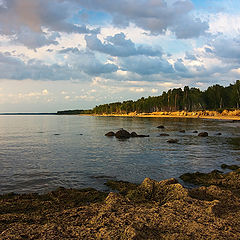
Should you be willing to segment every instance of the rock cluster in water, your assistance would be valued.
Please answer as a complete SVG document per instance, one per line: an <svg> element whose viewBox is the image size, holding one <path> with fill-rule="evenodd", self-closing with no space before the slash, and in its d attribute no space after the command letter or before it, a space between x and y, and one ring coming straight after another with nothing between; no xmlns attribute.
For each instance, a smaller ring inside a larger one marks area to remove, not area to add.
<svg viewBox="0 0 240 240"><path fill-rule="evenodd" d="M186 240L199 239L240 239L240 168L229 173L225 174L218 171L214 171L208 174L198 173L190 173L181 177L184 181L188 181L205 186L190 189L186 189L175 179L169 179L158 182L147 178L139 185L121 181L110 180L107 184L119 193L107 193L90 189L78 190L62 188L44 195L32 194L25 194L21 195L9 194L0 196L0 239L108 239L124 239L128 240L145 239L182 239Z"/></svg>
<svg viewBox="0 0 240 240"><path fill-rule="evenodd" d="M119 139L127 139L133 137L131 138L138 137L149 137L149 135L140 135L135 132L130 133L127 131L123 129L120 130L115 133L113 132L112 131L105 134L105 136L112 137L114 136Z"/></svg>

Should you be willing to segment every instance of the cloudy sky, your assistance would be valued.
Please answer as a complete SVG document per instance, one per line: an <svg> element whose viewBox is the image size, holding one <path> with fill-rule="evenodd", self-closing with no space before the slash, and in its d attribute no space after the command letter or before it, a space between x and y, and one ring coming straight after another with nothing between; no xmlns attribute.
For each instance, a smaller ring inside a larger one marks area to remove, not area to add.
<svg viewBox="0 0 240 240"><path fill-rule="evenodd" d="M189 86L204 89L214 84L228 85L240 77L240 0L234 0L64 0L0 0L0 112L53 112L66 109L88 109L100 104L131 99L135 100L141 97L159 95L170 88Z"/></svg>

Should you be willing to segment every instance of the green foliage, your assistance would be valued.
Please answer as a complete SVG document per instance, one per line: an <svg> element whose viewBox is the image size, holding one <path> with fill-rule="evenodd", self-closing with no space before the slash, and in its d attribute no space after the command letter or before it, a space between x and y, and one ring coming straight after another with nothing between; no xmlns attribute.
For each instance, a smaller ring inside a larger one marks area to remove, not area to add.
<svg viewBox="0 0 240 240"><path fill-rule="evenodd" d="M56 114L127 114L131 112L144 113L149 113L157 111L189 111L212 110L221 111L224 109L240 109L240 80L237 80L234 84L224 87L217 84L209 87L206 91L201 91L197 88L190 88L186 85L183 90L182 88L172 89L168 90L168 92L164 92L159 96L155 96L146 98L142 97L136 101L128 100L128 101L105 104L97 106L91 110L72 110L60 111Z"/></svg>
<svg viewBox="0 0 240 240"><path fill-rule="evenodd" d="M92 111L96 114L125 114L131 112L144 113L142 112L148 113L156 111L181 111L183 110L188 111L211 110L232 109L238 109L240 106L240 80L236 80L235 84L230 84L230 86L225 87L218 85L214 85L210 87L205 91L201 91L197 88L190 88L186 85L183 90L181 88L175 89L171 89L167 92L163 92L161 96L155 96L146 98L142 97L136 101L125 101L121 103L119 102L101 105L95 107Z"/></svg>
<svg viewBox="0 0 240 240"><path fill-rule="evenodd" d="M70 115L85 114L92 114L92 110L66 110L62 111L58 111L57 114L58 115Z"/></svg>

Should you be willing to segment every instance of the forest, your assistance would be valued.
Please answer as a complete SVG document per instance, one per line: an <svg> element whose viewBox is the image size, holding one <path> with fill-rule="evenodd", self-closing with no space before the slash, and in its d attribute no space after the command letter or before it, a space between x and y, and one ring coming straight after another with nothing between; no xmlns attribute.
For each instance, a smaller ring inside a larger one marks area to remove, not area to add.
<svg viewBox="0 0 240 240"><path fill-rule="evenodd" d="M123 114L127 114L131 112L142 113L147 113L165 111L183 111L181 110L192 112L190 111L213 110L218 111L239 109L240 105L240 80L236 80L236 82L226 87L217 84L209 87L205 91L201 91L197 88L190 88L186 85L183 89L179 88L175 89L171 89L166 92L165 91L159 96L150 96L147 98L142 97L136 101L131 100L100 105L95 107L91 110L79 110L59 111L58 114Z"/></svg>

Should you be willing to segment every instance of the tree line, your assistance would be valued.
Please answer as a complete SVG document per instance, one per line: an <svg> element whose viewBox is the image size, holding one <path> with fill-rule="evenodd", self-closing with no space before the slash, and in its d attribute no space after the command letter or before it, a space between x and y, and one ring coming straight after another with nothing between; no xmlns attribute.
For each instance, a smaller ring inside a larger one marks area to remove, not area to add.
<svg viewBox="0 0 240 240"><path fill-rule="evenodd" d="M142 97L136 101L128 100L129 101L118 102L100 105L95 107L91 110L69 110L62 114L127 114L131 112L142 113L147 113L165 111L191 111L210 110L221 111L225 109L230 110L239 109L240 105L240 80L237 80L234 84L231 84L227 87L221 86L217 84L209 87L204 91L202 91L198 88L190 88L186 85L182 90L181 88L171 89L166 92L165 91L159 96L150 96L147 98ZM61 111L57 113L60 114L65 111Z"/></svg>

